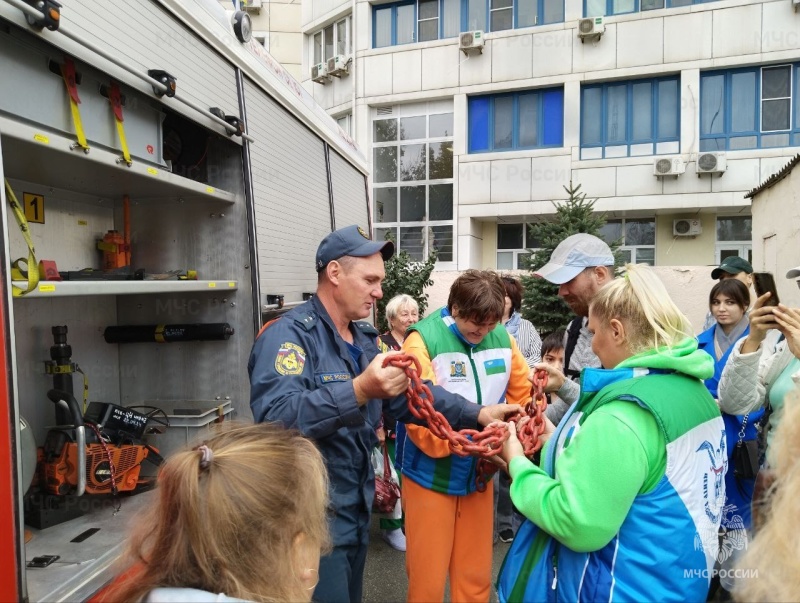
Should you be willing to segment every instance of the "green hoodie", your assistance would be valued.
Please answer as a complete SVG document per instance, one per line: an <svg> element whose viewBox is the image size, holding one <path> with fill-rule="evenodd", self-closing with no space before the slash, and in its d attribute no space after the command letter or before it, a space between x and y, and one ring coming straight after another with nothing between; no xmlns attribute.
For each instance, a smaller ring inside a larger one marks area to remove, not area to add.
<svg viewBox="0 0 800 603"><path fill-rule="evenodd" d="M637 404L616 399L594 409L579 426L580 437L567 436L563 451L558 455L555 479L522 456L513 458L508 469L512 478L511 497L517 508L534 523L574 551L585 552L598 550L607 544L619 530L635 498L652 490L666 473L666 435L653 413ZM581 394L576 409L592 398L598 391L587 391L587 376L591 382L596 378L613 380L616 372L621 381L633 376L626 369L644 368L674 371L702 380L713 375L713 361L709 355L698 350L696 340L688 338L673 347L640 353L625 360L613 371L601 369L585 369L581 376ZM562 422L575 410L571 410Z"/></svg>

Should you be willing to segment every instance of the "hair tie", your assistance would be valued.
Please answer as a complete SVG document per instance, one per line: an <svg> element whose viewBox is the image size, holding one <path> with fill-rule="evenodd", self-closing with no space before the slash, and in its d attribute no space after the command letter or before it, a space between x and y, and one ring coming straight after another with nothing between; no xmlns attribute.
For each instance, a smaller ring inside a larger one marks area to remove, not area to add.
<svg viewBox="0 0 800 603"><path fill-rule="evenodd" d="M203 444L195 449L201 453L200 464L201 469L207 469L210 463L214 458L212 450L205 444Z"/></svg>

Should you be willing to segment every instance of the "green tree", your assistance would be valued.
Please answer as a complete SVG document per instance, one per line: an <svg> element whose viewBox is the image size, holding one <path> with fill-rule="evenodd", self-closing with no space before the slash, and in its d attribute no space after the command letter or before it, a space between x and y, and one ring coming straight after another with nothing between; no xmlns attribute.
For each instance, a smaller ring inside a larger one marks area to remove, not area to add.
<svg viewBox="0 0 800 603"><path fill-rule="evenodd" d="M377 327L382 333L387 331L389 327L385 314L386 304L395 296L401 294L407 294L416 300L419 305L419 316L423 316L428 304L428 296L424 291L424 287L434 284L430 276L434 268L437 254L433 249L425 262L414 260L405 250L401 250L385 263L386 277L382 284L383 296L377 303Z"/></svg>
<svg viewBox="0 0 800 603"><path fill-rule="evenodd" d="M539 249L533 250L523 261L523 266L531 272L520 278L524 288L522 307L522 315L533 323L543 336L565 326L573 317L572 311L557 294L558 286L533 274L533 270L540 268L547 263L555 247L566 238L577 233L586 233L598 236L606 221L604 214L596 214L593 209L596 200L586 200L586 194L580 192L581 184L573 185L571 181L569 186L563 187L570 197L564 202L553 202L556 209L555 219L543 219L530 225L529 231L531 240L538 242ZM610 245L619 265L620 261L616 252L620 245L620 240Z"/></svg>

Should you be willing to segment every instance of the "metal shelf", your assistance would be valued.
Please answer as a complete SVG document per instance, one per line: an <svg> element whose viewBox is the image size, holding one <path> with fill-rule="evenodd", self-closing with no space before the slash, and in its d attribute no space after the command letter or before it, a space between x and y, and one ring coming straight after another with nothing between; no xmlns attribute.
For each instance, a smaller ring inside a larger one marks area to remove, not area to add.
<svg viewBox="0 0 800 603"><path fill-rule="evenodd" d="M220 291L233 291L238 289L238 282L234 280L179 280L149 281L48 281L40 282L37 289L21 297L15 299L102 295L122 295L145 294L176 293L207 291L211 292ZM16 285L23 288L27 286L27 281L13 281Z"/></svg>
<svg viewBox="0 0 800 603"><path fill-rule="evenodd" d="M177 201L212 200L233 204L237 200L235 194L175 174L140 160L135 160L131 166L119 162L120 153L100 146L93 146L88 154L79 149L70 150L74 140L53 131L31 125L0 115L0 133L4 137L13 137L23 144L15 146L16 152L4 154L2 167L6 177L85 194L95 198L121 199L124 192L137 202L173 200Z"/></svg>
<svg viewBox="0 0 800 603"><path fill-rule="evenodd" d="M117 570L115 564L126 546L124 528L140 517L141 512L155 503L156 492L151 491L120 497L120 513L114 516L112 501L107 497L83 496L79 502L89 511L83 516L43 530L29 528L33 536L32 540L25 545L25 555L27 562L37 555L54 554L60 555L61 559L44 569L26 569L28 600L55 602L84 600L109 581ZM70 542L76 537L91 528L98 528L97 532L81 543Z"/></svg>

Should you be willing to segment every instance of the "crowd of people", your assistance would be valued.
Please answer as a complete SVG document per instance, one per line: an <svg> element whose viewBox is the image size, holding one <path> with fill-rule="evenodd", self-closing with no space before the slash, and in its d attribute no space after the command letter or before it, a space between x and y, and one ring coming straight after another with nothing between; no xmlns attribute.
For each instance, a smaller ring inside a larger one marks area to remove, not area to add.
<svg viewBox="0 0 800 603"><path fill-rule="evenodd" d="M575 316L563 329L542 335L521 313L522 286L516 277L469 269L454 280L446 305L420 317L417 301L401 294L386 304L387 333L381 334L366 320L383 294L384 262L393 255L393 243L373 241L356 225L326 235L316 253L318 284L314 297L265 326L256 339L248 365L254 425L230 425L202 443L169 457L160 471L158 502L131 537L125 569L104 594L107 601L361 601L374 491L371 450L385 445L401 479L403 517L381 518L381 533L388 546L405 553L409 601L443 601L448 580L452 601L490 601L493 541L511 542L496 584L499 601L756 601L796 600L800 593L800 554L791 527L800 516L797 466L800 448L800 309L770 302L770 292L751 300L752 266L743 258L727 258L713 271L706 324L697 333L650 267L630 264L616 270L613 252L603 240L583 232L565 238L535 274L553 283ZM406 405L407 373L390 358L398 352L416 357L438 413L456 430L491 428L508 435L496 460L498 475L480 488L477 457L460 455ZM530 419L525 413L535 371L547 372L544 448L533 459L526 456L518 436ZM800 279L800 266L785 277Z"/></svg>

